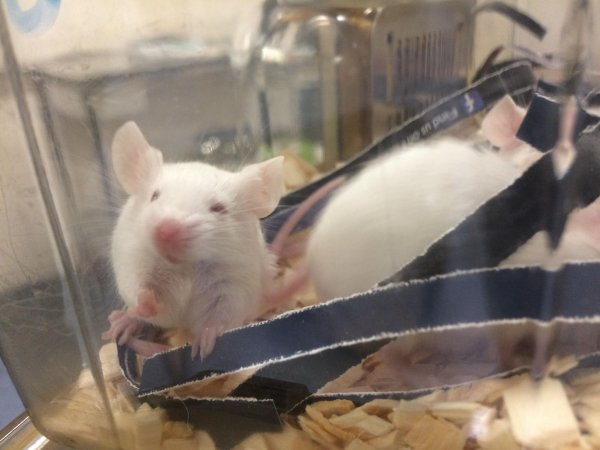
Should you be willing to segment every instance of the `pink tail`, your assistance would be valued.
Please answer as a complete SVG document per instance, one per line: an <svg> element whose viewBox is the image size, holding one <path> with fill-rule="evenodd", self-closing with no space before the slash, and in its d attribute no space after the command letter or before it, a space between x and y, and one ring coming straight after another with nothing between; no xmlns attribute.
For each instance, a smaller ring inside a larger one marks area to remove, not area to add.
<svg viewBox="0 0 600 450"><path fill-rule="evenodd" d="M341 185L345 181L345 177L339 177L330 181L318 189L300 204L279 230L270 246L270 250L276 257L277 261L289 253L293 254L298 247L305 249L304 243L294 243L290 252L285 247L285 242L294 228L307 213L312 208L329 193ZM295 275L281 287L268 289L266 296L267 302L271 305L280 305L294 294L305 285L308 280L308 271L305 264L302 264Z"/></svg>
<svg viewBox="0 0 600 450"><path fill-rule="evenodd" d="M268 305L279 306L282 304L303 287L308 280L308 271L305 265L302 265L290 280L287 281L284 285L279 288L272 289L266 293L266 300Z"/></svg>
<svg viewBox="0 0 600 450"><path fill-rule="evenodd" d="M345 177L338 177L325 184L303 201L291 215L279 230L270 246L271 251L277 258L279 260L282 254L284 244L291 232L311 208L315 206L316 203L322 199L329 193L339 186L345 181Z"/></svg>

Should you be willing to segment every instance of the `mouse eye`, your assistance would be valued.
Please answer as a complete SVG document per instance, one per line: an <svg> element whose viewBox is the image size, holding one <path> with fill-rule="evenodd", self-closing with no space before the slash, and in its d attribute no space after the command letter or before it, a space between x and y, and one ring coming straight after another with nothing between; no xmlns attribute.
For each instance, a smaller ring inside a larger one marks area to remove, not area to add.
<svg viewBox="0 0 600 450"><path fill-rule="evenodd" d="M213 203L210 207L210 211L214 213L218 213L223 214L227 212L226 208L224 204L220 202L215 202L217 203Z"/></svg>
<svg viewBox="0 0 600 450"><path fill-rule="evenodd" d="M150 201L152 202L158 199L160 195L160 192L157 190L155 190L152 195Z"/></svg>

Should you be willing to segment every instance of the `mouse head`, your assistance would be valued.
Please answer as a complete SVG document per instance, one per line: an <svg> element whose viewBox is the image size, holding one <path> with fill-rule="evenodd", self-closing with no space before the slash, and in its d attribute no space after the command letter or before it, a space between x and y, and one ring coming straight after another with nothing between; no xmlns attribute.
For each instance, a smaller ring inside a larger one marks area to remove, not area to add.
<svg viewBox="0 0 600 450"><path fill-rule="evenodd" d="M112 147L112 158L116 178L130 197L122 213L128 218L122 220L136 239L146 240L157 253L172 263L191 260L208 259L242 251L244 240L257 239L258 219L271 213L278 203L283 192L282 171L283 157L278 157L259 163L246 166L239 172L230 172L199 162L164 164L161 152L149 144L135 123L129 121L116 132Z"/></svg>

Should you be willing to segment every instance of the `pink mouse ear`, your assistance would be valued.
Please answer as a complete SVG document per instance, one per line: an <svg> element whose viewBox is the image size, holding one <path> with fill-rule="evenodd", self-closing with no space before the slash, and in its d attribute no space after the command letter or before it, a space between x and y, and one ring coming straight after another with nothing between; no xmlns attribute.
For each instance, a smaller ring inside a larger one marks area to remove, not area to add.
<svg viewBox="0 0 600 450"><path fill-rule="evenodd" d="M129 121L120 127L115 134L112 145L112 155L113 167L118 181L129 195L133 195L143 192L158 176L162 166L162 153L149 145L139 128L133 121Z"/></svg>
<svg viewBox="0 0 600 450"><path fill-rule="evenodd" d="M240 181L240 188L244 201L244 209L248 209L254 211L257 217L261 218L266 216L274 210L283 194L283 157L279 156L263 162L247 166L238 174Z"/></svg>
<svg viewBox="0 0 600 450"><path fill-rule="evenodd" d="M481 127L485 137L494 145L504 150L510 150L523 143L515 136L524 118L526 111L516 105L510 96L506 95L490 110L483 120Z"/></svg>

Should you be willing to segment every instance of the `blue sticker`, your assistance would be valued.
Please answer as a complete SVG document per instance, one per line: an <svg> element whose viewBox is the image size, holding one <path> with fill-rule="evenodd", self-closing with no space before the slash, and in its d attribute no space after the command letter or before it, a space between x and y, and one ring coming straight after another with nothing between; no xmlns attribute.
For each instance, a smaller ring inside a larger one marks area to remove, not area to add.
<svg viewBox="0 0 600 450"><path fill-rule="evenodd" d="M61 0L37 0L31 8L23 10L18 0L5 0L5 2L8 14L15 26L25 33L40 32L47 30L54 24L58 15Z"/></svg>
<svg viewBox="0 0 600 450"><path fill-rule="evenodd" d="M469 116L479 111L484 107L484 103L482 98L477 90L473 89L465 93L462 98L462 103L463 109Z"/></svg>

